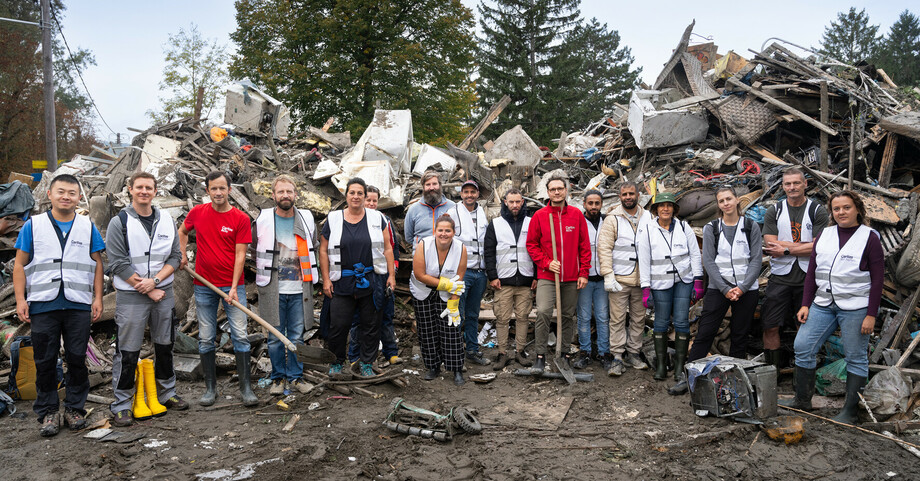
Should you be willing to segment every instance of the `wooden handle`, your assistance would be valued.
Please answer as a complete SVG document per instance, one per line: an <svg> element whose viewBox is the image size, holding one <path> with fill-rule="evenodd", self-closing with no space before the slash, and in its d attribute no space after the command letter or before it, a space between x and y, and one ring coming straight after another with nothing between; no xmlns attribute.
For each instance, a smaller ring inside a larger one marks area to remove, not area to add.
<svg viewBox="0 0 920 481"><path fill-rule="evenodd" d="M557 358L561 356L562 346L561 306L560 287L560 273L554 273L555 277L555 291L557 327L556 354ZM555 231L553 225L553 217L551 213L549 213L549 219L551 234L551 241L553 261L557 261L557 257L555 237ZM560 272L562 269L560 264L560 266Z"/></svg>

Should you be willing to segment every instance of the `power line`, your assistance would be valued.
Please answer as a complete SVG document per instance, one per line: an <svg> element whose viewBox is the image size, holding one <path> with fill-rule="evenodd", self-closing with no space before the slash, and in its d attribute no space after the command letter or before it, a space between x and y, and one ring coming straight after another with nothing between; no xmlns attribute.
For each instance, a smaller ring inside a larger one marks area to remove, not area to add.
<svg viewBox="0 0 920 481"><path fill-rule="evenodd" d="M118 134L109 125L105 120L94 100L83 78L79 68L75 61L71 50L62 29L60 22L59 22L53 9L52 8L51 14L57 26L72 63L80 79L86 93L90 101L103 123L113 134Z"/></svg>

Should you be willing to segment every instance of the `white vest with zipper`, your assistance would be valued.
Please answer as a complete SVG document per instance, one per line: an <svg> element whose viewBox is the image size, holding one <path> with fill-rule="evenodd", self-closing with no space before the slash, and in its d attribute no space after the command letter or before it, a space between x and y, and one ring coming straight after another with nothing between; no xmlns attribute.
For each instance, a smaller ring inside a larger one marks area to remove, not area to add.
<svg viewBox="0 0 920 481"><path fill-rule="evenodd" d="M81 215L75 215L71 229L65 237L63 250L49 213L46 212L32 217L32 258L24 268L26 279L27 302L45 302L54 300L58 295L63 283L64 297L69 301L85 304L92 304L96 264L90 255L93 225L89 218Z"/></svg>
<svg viewBox="0 0 920 481"><path fill-rule="evenodd" d="M670 289L677 280L684 283L693 283L693 277L689 246L690 241L685 232L683 221L677 221L672 231L668 232L659 225L656 219L650 221L647 231L650 249L650 284L652 289L657 290ZM691 241L696 242L695 238Z"/></svg>
<svg viewBox="0 0 920 481"><path fill-rule="evenodd" d="M825 228L815 246L816 259L815 280L817 288L814 303L825 308L834 302L842 310L856 310L868 307L871 284L870 272L861 270L860 265L863 254L873 230L867 226L861 225L841 249L839 246L838 225Z"/></svg>
<svg viewBox="0 0 920 481"><path fill-rule="evenodd" d="M159 211L159 215L152 228L152 235L149 234L140 219L129 214L125 216L127 222L126 227L127 247L132 266L137 275L143 278L153 278L164 266L171 253L175 235L175 224L170 214L162 209L153 208ZM126 291L135 291L134 287L119 277L114 275L113 284L116 289ZM173 274L159 281L158 287L170 286L173 281Z"/></svg>
<svg viewBox="0 0 920 481"><path fill-rule="evenodd" d="M480 270L485 268L482 252L484 245L484 238L488 223L485 212L482 207L478 205L473 213L469 212L463 204L456 204L453 208L448 210L448 214L456 222L456 236L460 238L467 251L467 268Z"/></svg>
<svg viewBox="0 0 920 481"><path fill-rule="evenodd" d="M424 246L425 268L425 273L436 278L445 277L449 279L456 275L459 269L463 246L461 242L456 237L453 239L444 262L443 266L439 267L439 262L435 238L431 236L422 239ZM430 295L432 288L428 286L416 278L413 271L410 277L410 291L415 299L424 300ZM443 301L447 301L451 295L446 291L440 291L440 297Z"/></svg>
<svg viewBox="0 0 920 481"><path fill-rule="evenodd" d="M591 252L591 261L589 271L589 276L599 276L599 261L597 251L597 246L598 234L603 226L605 219L600 220L596 229L591 221L586 219L586 221Z"/></svg>
<svg viewBox="0 0 920 481"><path fill-rule="evenodd" d="M384 243L383 228L385 221L382 213L365 207L365 216L371 241L371 248L374 272L383 275L388 273L387 261L384 255ZM329 213L327 218L330 228L330 237L328 241L329 274L330 280L334 282L340 280L342 271L340 246L344 220L344 210L338 210ZM349 270L353 266L346 266Z"/></svg>
<svg viewBox="0 0 920 481"><path fill-rule="evenodd" d="M752 290L753 286L743 286L739 284L745 280L751 253L749 244L744 229L746 220L742 217L737 225L733 242L729 244L723 228L724 224L720 218L718 222L719 238L715 263L721 276L729 285L738 287L745 291Z"/></svg>
<svg viewBox="0 0 920 481"><path fill-rule="evenodd" d="M791 273L793 263L797 262L800 268L803 272L807 272L809 263L810 255L800 256L790 256L770 257L771 274L784 275ZM777 219L778 241L793 242L794 240L791 228L791 222L787 200L783 200L777 207L781 211ZM800 242L805 243L811 242L814 238L813 231L813 221L810 217L809 213L812 202L810 199L806 199L805 208L801 225Z"/></svg>
<svg viewBox="0 0 920 481"><path fill-rule="evenodd" d="M634 226L629 220L619 214L612 217L617 224L617 234L612 253L612 262L614 274L620 276L627 276L632 274L636 269L638 265L638 253L636 241L636 232L639 226ZM610 222L610 217L606 220Z"/></svg>
<svg viewBox="0 0 920 481"><path fill-rule="evenodd" d="M514 277L518 273L531 278L534 274L534 265L527 251L526 243L531 217L528 216L524 218L519 236L515 239L513 231L507 220L502 217L498 217L493 220L493 227L496 238L496 270L499 279L506 279Z"/></svg>
<svg viewBox="0 0 920 481"><path fill-rule="evenodd" d="M256 284L262 288L270 283L272 270L277 268L273 266L275 256L279 253L276 248L275 224L274 220L275 214L275 208L268 208L261 211L256 221L257 244L256 249ZM303 233L308 245L308 256L300 256L300 263L308 261L311 266L310 270L301 269L302 279L310 278L313 283L318 280L316 257L313 244L315 225L312 213L294 208L295 225L294 232L296 237L298 231Z"/></svg>

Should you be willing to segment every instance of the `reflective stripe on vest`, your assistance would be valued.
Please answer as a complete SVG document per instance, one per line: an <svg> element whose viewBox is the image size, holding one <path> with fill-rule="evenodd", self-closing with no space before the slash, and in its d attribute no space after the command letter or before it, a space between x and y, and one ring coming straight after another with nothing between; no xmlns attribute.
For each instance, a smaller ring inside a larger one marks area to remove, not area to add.
<svg viewBox="0 0 920 481"><path fill-rule="evenodd" d="M386 259L384 255L384 245L383 226L385 221L382 214L374 210L365 208L365 216L371 241L371 249L375 274L388 274L388 269ZM341 239L344 220L344 210L329 212L327 219L331 230L327 250L329 261L329 276L331 281L338 281L341 277L342 266L341 261Z"/></svg>
<svg viewBox="0 0 920 481"><path fill-rule="evenodd" d="M135 216L128 214L126 218L127 247L133 270L142 278L153 278L165 265L167 260L172 252L172 248L175 237L175 224L169 212L153 207L158 211L159 215L152 228L153 234L149 235L142 222ZM113 284L116 289L130 291L135 290L133 286L118 276L113 276ZM157 287L164 287L170 285L173 281L173 274L161 280Z"/></svg>
<svg viewBox="0 0 920 481"><path fill-rule="evenodd" d="M604 219L600 220L596 229L591 221L586 218L586 222L588 230L588 235L591 252L591 262L589 270L589 276L599 276L599 261L597 253L597 242L598 234L604 223Z"/></svg>
<svg viewBox="0 0 920 481"><path fill-rule="evenodd" d="M27 300L32 303L55 300L63 284L65 298L70 301L85 304L92 304L96 262L90 255L93 225L87 216L76 215L69 233L65 236L63 251L49 212L32 217L33 252L31 261L25 266Z"/></svg>
<svg viewBox="0 0 920 481"><path fill-rule="evenodd" d="M498 217L493 220L493 226L496 238L496 270L499 279L506 279L514 277L518 273L531 278L534 274L534 268L533 263L527 251L526 243L531 216L524 218L519 236L515 239L513 231L507 220L502 217Z"/></svg>
<svg viewBox="0 0 920 481"><path fill-rule="evenodd" d="M467 269L483 269L485 266L482 251L484 243L484 238L488 223L485 213L481 206L477 205L474 216L462 204L456 204L453 208L448 210L448 215L455 221L456 227L456 236L460 238L467 251Z"/></svg>
<svg viewBox="0 0 920 481"><path fill-rule="evenodd" d="M444 262L443 266L439 268L439 260L437 251L436 242L432 235L423 239L424 246L425 270L426 274L430 275L436 278L444 277L451 278L458 273L462 250L462 242L455 237L453 239ZM430 295L432 288L426 285L415 277L414 270L410 276L410 291L415 298L419 300L424 300ZM441 291L440 296L442 300L447 301L450 296L449 292Z"/></svg>
<svg viewBox="0 0 920 481"><path fill-rule="evenodd" d="M275 256L279 253L276 247L276 243L274 219L274 208L269 208L261 211L256 221L257 242L256 247L256 284L262 288L270 283L272 271L278 269L274 264ZM316 255L312 245L313 233L315 229L312 213L308 211L302 211L295 208L295 220L294 231L303 282L313 283L318 277L316 267Z"/></svg>
<svg viewBox="0 0 920 481"><path fill-rule="evenodd" d="M868 307L871 283L870 272L859 269L862 256L873 230L867 226L861 224L843 247L839 248L838 226L831 226L825 229L815 246L816 259L815 280L817 288L814 303L825 308L834 302L842 310L856 310Z"/></svg>
<svg viewBox="0 0 920 481"><path fill-rule="evenodd" d="M740 282L745 280L750 257L750 249L744 229L746 220L742 217L737 225L733 242L729 244L724 232L724 224L720 218L718 222L719 240L715 263L723 280L731 286L736 286L748 291L753 286L741 286Z"/></svg>
<svg viewBox="0 0 920 481"><path fill-rule="evenodd" d="M791 256L770 257L771 274L784 275L791 273L793 263L797 261L799 266L803 272L807 272L809 263L810 255L802 256ZM793 242L794 239L791 228L791 222L787 200L784 200L777 206L781 211L777 219L778 241ZM800 231L800 242L806 243L811 242L814 238L813 231L813 223L809 213L812 201L807 198Z"/></svg>
<svg viewBox="0 0 920 481"><path fill-rule="evenodd" d="M671 288L677 280L688 284L693 281L688 239L682 221L677 221L673 231L669 232L659 226L656 217L650 224L647 231L650 248L650 283L652 289L661 290ZM692 241L696 241L695 237Z"/></svg>
<svg viewBox="0 0 920 481"><path fill-rule="evenodd" d="M638 264L638 252L636 242L636 233L637 227L632 224L629 220L622 216L616 215L614 218L617 223L617 236L613 247L612 258L613 270L615 275L624 276L630 275L635 271ZM609 216L606 221L611 221Z"/></svg>

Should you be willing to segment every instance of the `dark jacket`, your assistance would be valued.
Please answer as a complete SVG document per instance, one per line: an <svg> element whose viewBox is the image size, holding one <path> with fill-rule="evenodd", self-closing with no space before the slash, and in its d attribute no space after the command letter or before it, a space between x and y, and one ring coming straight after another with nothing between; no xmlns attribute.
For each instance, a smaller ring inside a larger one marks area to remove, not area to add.
<svg viewBox="0 0 920 481"><path fill-rule="evenodd" d="M487 227L484 243L485 247L485 262L486 270L489 282L498 278L496 266L496 248L497 244L495 232L493 224L494 220ZM515 236L519 236L522 228L524 219L528 216L528 212L526 205L523 206L517 217L513 216L509 209L502 202L500 215L508 222ZM530 286L534 278L531 276L525 276L518 272L514 277L500 279L502 285L515 286Z"/></svg>

